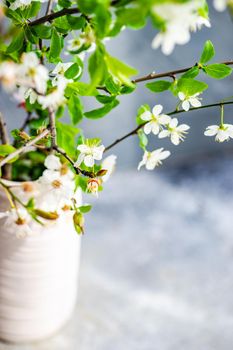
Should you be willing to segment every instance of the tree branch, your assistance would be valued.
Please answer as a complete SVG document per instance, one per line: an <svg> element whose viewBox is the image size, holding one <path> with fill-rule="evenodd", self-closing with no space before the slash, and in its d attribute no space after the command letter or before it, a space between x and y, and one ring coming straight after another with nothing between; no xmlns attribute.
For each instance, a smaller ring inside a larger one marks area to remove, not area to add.
<svg viewBox="0 0 233 350"><path fill-rule="evenodd" d="M2 113L0 113L0 138L2 142L3 146L5 144L9 144L10 142L8 134L7 129L6 123L3 117ZM5 179L10 180L11 178L11 165L9 164L7 164L3 167L2 172L2 177Z"/></svg>
<svg viewBox="0 0 233 350"><path fill-rule="evenodd" d="M57 145L57 141L56 128L55 119L55 115L53 110L49 109L49 119L50 123L49 127L51 132L51 149L55 149L55 148Z"/></svg>
<svg viewBox="0 0 233 350"><path fill-rule="evenodd" d="M48 14L35 20L31 22L28 22L28 24L30 27L45 23L46 22L50 22L55 19L69 14L75 14L80 13L79 9L77 8L65 8L61 10L50 14Z"/></svg>
<svg viewBox="0 0 233 350"><path fill-rule="evenodd" d="M64 150L57 146L54 146L53 149L57 151L59 153L64 156L73 167L77 174L81 174L88 177L93 178L95 177L95 174L92 172L87 171L83 170L76 166L74 161L70 158Z"/></svg>
<svg viewBox="0 0 233 350"><path fill-rule="evenodd" d="M148 122L145 122L134 129L130 132L119 138L105 148L104 152L108 151L109 150L124 140L131 136L136 135L137 135L138 130L139 130L145 126ZM233 104L233 101L230 101L226 102L220 102L212 104L204 105L203 106L190 108L189 111L199 110L208 108L217 107L217 106L219 107L223 105L228 105ZM172 115L175 115L187 112L184 110L176 110L168 113L166 114L170 116Z"/></svg>
<svg viewBox="0 0 233 350"><path fill-rule="evenodd" d="M50 131L47 129L44 130L44 131L31 140L29 141L24 145L20 148L18 149L14 152L10 154L2 160L0 162L0 168L6 164L17 156L22 153L30 147L36 144L37 142L45 137L50 134Z"/></svg>
<svg viewBox="0 0 233 350"><path fill-rule="evenodd" d="M171 71L160 73L156 74L158 73L153 72L147 75L132 80L132 83L136 84L142 82L150 80L152 80L165 77L169 77L173 78L176 74L181 74L186 72L192 68L196 66L198 66L197 62L194 66L189 67L181 69ZM233 65L233 61L230 60L230 61L221 62L221 64L229 65Z"/></svg>

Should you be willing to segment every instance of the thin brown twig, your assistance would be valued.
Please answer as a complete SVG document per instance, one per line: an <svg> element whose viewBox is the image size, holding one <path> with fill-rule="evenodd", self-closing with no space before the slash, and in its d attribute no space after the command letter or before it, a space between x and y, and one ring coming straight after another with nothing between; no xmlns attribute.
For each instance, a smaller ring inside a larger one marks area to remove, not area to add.
<svg viewBox="0 0 233 350"><path fill-rule="evenodd" d="M105 148L104 152L108 151L109 150L124 140L131 136L136 135L139 130L145 126L148 122L146 122L141 124L134 129L116 140L115 141ZM227 102L221 102L205 105L198 107L195 108L195 107L189 109L189 111L197 110L220 106L220 107L223 105L228 105L233 104L233 101L229 101ZM175 115L187 112L184 110L176 110L166 114L169 115Z"/></svg>
<svg viewBox="0 0 233 350"><path fill-rule="evenodd" d="M50 134L50 131L47 129L46 129L34 138L29 141L24 145L18 149L14 152L10 154L6 157L0 161L0 168L4 166L6 164L12 160L17 156L24 152L30 147L34 145L39 141Z"/></svg>

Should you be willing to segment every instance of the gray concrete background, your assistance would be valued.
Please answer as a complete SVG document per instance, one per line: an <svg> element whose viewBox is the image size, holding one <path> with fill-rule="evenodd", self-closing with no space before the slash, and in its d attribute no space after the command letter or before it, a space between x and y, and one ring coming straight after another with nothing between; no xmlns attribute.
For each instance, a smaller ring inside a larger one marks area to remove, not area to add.
<svg viewBox="0 0 233 350"><path fill-rule="evenodd" d="M212 40L216 48L216 56L215 61L222 61L232 59L233 55L232 41L233 25L228 12L218 13L210 6L211 29L205 28L193 35L190 44L183 46L177 46L172 55L167 57L162 54L160 50L151 50L151 43L156 31L149 25L144 29L140 31L126 30L122 32L120 36L107 43L108 48L111 53L138 69L141 75L154 71L161 72L185 67L194 64L201 53L204 42L208 39ZM121 104L107 116L100 121L86 120L82 123L86 137L100 136L106 146L115 139L134 128L136 111L141 104L146 103L153 105L159 103L164 104L164 112L173 111L176 101L169 93L153 94L140 84L134 94L121 97ZM165 162L168 166L177 161L188 162L191 156L197 156L209 153L214 153L232 149L232 142L219 145L214 142L213 138L204 137L203 132L206 126L217 123L219 119L219 110L215 108L181 115L180 120L191 125L191 129L185 143L176 148L167 140L159 141L156 137L152 137L150 147L163 146L171 150L174 155ZM126 168L134 167L141 156L141 151L138 146L137 138L133 137L118 146L113 150L119 157L119 167ZM233 76L222 81L206 79L210 86L209 91L203 94L203 103L210 103L232 95L232 86ZM10 100L5 94L0 94L1 108L5 115L10 128L18 127L22 122L24 115L22 111L16 108L15 102ZM227 106L226 113L226 122L232 122L233 107ZM87 110L95 107L93 99L86 99Z"/></svg>

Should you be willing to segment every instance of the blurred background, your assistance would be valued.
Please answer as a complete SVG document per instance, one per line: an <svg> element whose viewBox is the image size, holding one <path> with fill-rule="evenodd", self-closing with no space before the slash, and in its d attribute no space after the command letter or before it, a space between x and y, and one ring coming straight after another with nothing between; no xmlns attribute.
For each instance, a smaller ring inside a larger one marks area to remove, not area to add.
<svg viewBox="0 0 233 350"><path fill-rule="evenodd" d="M215 108L180 115L180 120L190 125L191 129L185 143L177 147L166 141L150 140L151 149L159 145L171 150L172 156L166 160L163 166L153 172L137 171L136 167L142 155L136 137L126 140L114 149L113 153L118 156L117 171L106 185L98 200L89 197L84 200L93 202L93 211L86 216L86 233L83 238L80 284L78 303L72 320L59 334L45 342L24 346L0 344L0 350L66 350L158 350L232 350L233 338L233 224L232 216L233 208L233 142L215 143L213 138L203 137L205 126L218 123L220 110ZM201 53L204 42L208 39L212 40L216 49L216 62L233 59L232 41L233 25L229 14L214 12L210 2L211 29L204 29L193 35L189 45L177 47L171 56L166 57L158 50L154 51L150 47L155 31L149 24L142 32L124 30L120 36L107 44L111 53L138 69L142 75L155 71L160 72L189 66L195 63ZM87 137L100 136L105 146L135 127L135 115L140 104L163 104L166 113L174 109L174 99L168 93L154 94L144 88L142 83L133 94L122 97L120 106L102 121L86 120L83 125ZM232 76L222 81L209 80L210 88L203 96L204 103L211 103L232 95ZM23 116L11 101L2 93L1 98L1 108L6 116L10 127L21 125ZM225 122L232 122L233 107L225 106ZM94 108L87 99L86 106L90 109Z"/></svg>

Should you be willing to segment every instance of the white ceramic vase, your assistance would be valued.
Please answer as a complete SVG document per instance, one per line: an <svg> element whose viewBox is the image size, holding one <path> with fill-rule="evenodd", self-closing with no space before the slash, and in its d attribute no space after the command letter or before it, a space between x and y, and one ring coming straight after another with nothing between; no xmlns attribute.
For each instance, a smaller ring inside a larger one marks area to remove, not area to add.
<svg viewBox="0 0 233 350"><path fill-rule="evenodd" d="M3 340L18 343L35 341L43 339L53 334L63 326L70 317L75 305L77 293L80 250L80 238L75 231L72 222L71 214L67 213L56 221L50 222L45 226L38 225L38 232L30 236L20 239L1 224L0 219L0 338ZM2 190L0 190L0 211L5 211L8 205L5 195Z"/></svg>

